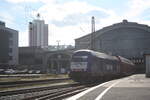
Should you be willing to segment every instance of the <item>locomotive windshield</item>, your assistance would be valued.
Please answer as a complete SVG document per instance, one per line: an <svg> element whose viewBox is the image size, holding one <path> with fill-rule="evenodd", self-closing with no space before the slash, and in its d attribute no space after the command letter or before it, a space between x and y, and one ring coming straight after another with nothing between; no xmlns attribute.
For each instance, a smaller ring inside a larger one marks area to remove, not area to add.
<svg viewBox="0 0 150 100"><path fill-rule="evenodd" d="M74 71L86 71L87 67L87 62L88 56L81 56L77 55L79 56L75 55L73 56L72 57L71 66L71 70Z"/></svg>
<svg viewBox="0 0 150 100"><path fill-rule="evenodd" d="M86 62L88 57L89 56L73 56L72 59L73 62Z"/></svg>

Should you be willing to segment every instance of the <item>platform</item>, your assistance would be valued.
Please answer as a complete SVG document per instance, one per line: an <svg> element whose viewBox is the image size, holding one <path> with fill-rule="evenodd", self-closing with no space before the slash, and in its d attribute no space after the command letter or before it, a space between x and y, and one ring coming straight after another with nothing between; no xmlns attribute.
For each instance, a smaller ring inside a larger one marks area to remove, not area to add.
<svg viewBox="0 0 150 100"><path fill-rule="evenodd" d="M136 74L138 75L134 75L120 79L114 80L100 84L100 85L93 87L85 91L78 94L67 99L68 100L150 100L150 78L146 78L145 75L146 74Z"/></svg>

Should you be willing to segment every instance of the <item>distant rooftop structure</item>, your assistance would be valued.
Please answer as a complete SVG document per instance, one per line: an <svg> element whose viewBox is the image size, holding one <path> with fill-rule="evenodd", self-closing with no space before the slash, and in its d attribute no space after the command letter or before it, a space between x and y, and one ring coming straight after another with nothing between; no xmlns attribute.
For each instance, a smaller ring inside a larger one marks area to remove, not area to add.
<svg viewBox="0 0 150 100"><path fill-rule="evenodd" d="M36 15L37 19L40 19L41 16L40 13L37 13L37 17Z"/></svg>
<svg viewBox="0 0 150 100"><path fill-rule="evenodd" d="M127 23L129 21L125 19L124 18L123 23Z"/></svg>
<svg viewBox="0 0 150 100"><path fill-rule="evenodd" d="M3 26L5 26L5 22L1 21L0 20L0 25Z"/></svg>
<svg viewBox="0 0 150 100"><path fill-rule="evenodd" d="M47 48L43 48L44 50L51 51L56 51L61 50L74 49L75 47L71 45L58 45L60 46L56 45L53 45L49 46Z"/></svg>

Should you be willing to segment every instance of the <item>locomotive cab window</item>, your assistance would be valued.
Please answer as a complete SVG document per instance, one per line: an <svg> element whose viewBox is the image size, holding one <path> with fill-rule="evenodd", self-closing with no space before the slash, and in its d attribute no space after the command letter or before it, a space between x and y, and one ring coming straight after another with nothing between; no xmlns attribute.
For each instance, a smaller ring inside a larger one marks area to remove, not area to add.
<svg viewBox="0 0 150 100"><path fill-rule="evenodd" d="M72 59L72 61L77 62L83 62L87 61L88 56L74 56Z"/></svg>

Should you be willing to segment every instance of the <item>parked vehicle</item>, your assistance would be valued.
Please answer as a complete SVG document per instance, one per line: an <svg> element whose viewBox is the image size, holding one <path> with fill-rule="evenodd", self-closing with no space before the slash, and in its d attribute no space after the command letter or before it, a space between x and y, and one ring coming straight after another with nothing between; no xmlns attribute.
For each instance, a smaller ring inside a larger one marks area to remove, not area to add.
<svg viewBox="0 0 150 100"><path fill-rule="evenodd" d="M5 69L0 69L0 74L4 74L5 73Z"/></svg>
<svg viewBox="0 0 150 100"><path fill-rule="evenodd" d="M7 69L5 72L5 74L12 74L16 73L16 71L12 69Z"/></svg>

